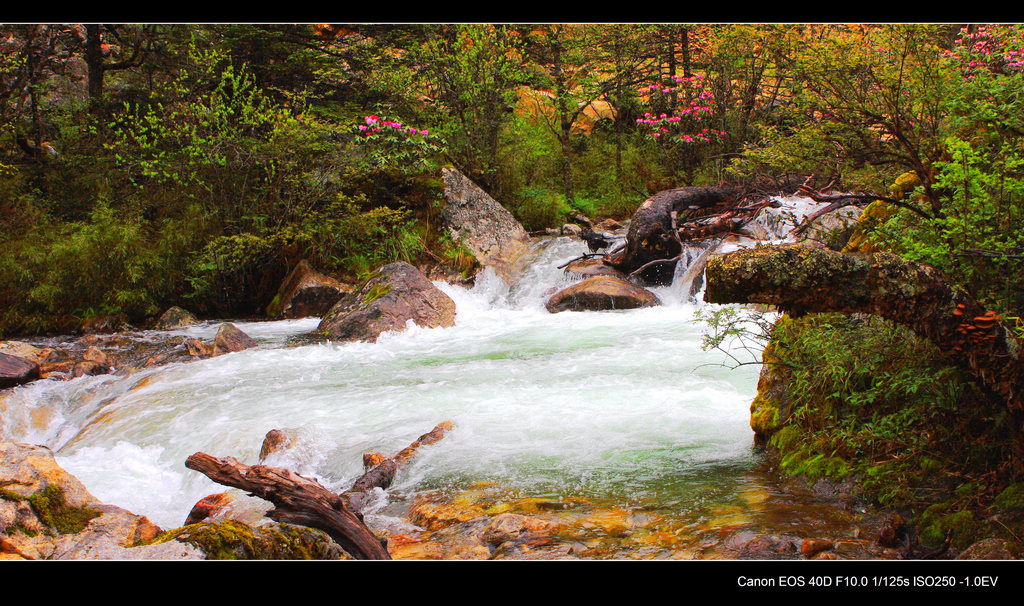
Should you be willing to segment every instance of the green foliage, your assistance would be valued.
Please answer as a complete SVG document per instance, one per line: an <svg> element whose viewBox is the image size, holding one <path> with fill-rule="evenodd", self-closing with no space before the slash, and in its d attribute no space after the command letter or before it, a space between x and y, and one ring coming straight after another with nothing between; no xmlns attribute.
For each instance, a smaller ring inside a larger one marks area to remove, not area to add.
<svg viewBox="0 0 1024 606"><path fill-rule="evenodd" d="M884 504L914 507L930 499L936 485L966 486L975 478L991 479L990 470L1005 467L1010 460L1005 445L1016 438L1002 408L989 402L929 343L907 331L875 317L818 314L777 323L771 337L774 357L786 367L786 392L794 407L786 424L772 437L771 444L779 451L784 471L813 478L826 477L837 480L855 476L863 492Z"/></svg>
<svg viewBox="0 0 1024 606"><path fill-rule="evenodd" d="M52 242L45 250L32 251L33 262L42 264L35 275L37 281L28 291L27 296L53 315L67 310L79 316L107 315L122 312L137 316L155 313L158 307L157 302L166 292L167 283L175 279L167 273L176 273L168 264L167 251L154 243L140 220L118 214L105 204L101 203L93 209L89 222L67 224L50 231Z"/></svg>
<svg viewBox="0 0 1024 606"><path fill-rule="evenodd" d="M244 310L250 308L265 308L288 267L298 259L305 258L326 271L356 276L385 263L396 260L412 261L424 247L422 237L415 232L415 222L408 211L379 207L364 211L351 201L337 203L323 210L310 214L300 224L213 238L190 259L189 277L194 289L188 296L201 303L196 308L220 312Z"/></svg>

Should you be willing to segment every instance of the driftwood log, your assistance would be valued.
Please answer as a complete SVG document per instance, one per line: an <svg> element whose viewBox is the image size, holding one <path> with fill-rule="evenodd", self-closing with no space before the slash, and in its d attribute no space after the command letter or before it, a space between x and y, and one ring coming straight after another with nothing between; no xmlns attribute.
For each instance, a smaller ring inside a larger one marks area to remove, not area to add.
<svg viewBox="0 0 1024 606"><path fill-rule="evenodd" d="M356 514L349 510L344 499L316 482L286 469L261 465L249 466L241 463L232 457L219 458L200 452L189 456L185 464L187 468L201 472L215 482L244 490L252 495L268 500L276 507L267 513L268 517L279 522L295 524L323 530L348 553L357 559L383 560L391 559L385 544L363 522Z"/></svg>
<svg viewBox="0 0 1024 606"><path fill-rule="evenodd" d="M184 466L201 473L220 484L245 490L250 494L270 501L276 507L266 514L275 521L300 525L323 530L348 553L358 559L390 559L385 541L378 538L365 524L360 513L368 492L375 487L386 488L392 483L399 467L414 455L421 446L437 442L454 426L446 420L392 457L385 457L379 453L365 454L363 458L365 472L342 494L333 493L317 482L286 469L260 465L248 466L231 457L219 458L200 452L190 455Z"/></svg>
<svg viewBox="0 0 1024 606"><path fill-rule="evenodd" d="M773 305L793 315L830 312L874 314L909 328L936 344L969 377L987 393L1017 411L1024 410L1024 344L1001 322L1001 318L966 293L949 285L938 270L888 253L841 253L825 249L790 246L767 246L733 252L712 259L707 266L705 300L712 303L752 303Z"/></svg>
<svg viewBox="0 0 1024 606"><path fill-rule="evenodd" d="M453 425L449 420L437 425L434 429L420 437L393 457L386 457L380 453L368 453L363 455L364 474L355 481L352 486L341 495L350 509L358 512L362 510L368 492L376 487L384 489L390 486L400 466L410 459L421 446L434 443L443 438L448 431L452 429Z"/></svg>

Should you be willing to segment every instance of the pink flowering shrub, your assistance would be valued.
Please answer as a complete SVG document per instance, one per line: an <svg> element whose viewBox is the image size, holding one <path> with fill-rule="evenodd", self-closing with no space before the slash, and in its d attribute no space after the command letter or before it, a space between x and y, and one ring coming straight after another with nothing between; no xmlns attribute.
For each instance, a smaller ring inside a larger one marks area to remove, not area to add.
<svg viewBox="0 0 1024 606"><path fill-rule="evenodd" d="M409 169L429 169L435 157L443 151L436 137L430 135L430 130L404 124L398 120L385 118L372 114L364 117L363 123L356 126L359 136L359 142L364 144L365 153L371 164L380 168L387 167L403 167Z"/></svg>
<svg viewBox="0 0 1024 606"><path fill-rule="evenodd" d="M995 73L1008 74L1021 72L1024 67L1024 43L1020 33L1014 25L980 25L972 32L967 26L961 29L952 49L944 54L957 64L965 79L973 79L982 70Z"/></svg>
<svg viewBox="0 0 1024 606"><path fill-rule="evenodd" d="M715 110L715 100L711 91L704 86L704 79L699 74L689 77L677 76L673 78L673 83L668 85L652 84L638 91L652 111L645 112L643 117L636 120L637 124L649 129L648 135L660 141L687 144L709 143L725 136L725 131L713 129L710 123Z"/></svg>
<svg viewBox="0 0 1024 606"><path fill-rule="evenodd" d="M412 126L404 125L400 122L391 120L385 120L375 115L369 115L364 117L365 125L358 125L357 129L368 137L378 133L384 132L384 129L390 129L405 134L413 134L425 136L430 135L427 129L420 130Z"/></svg>

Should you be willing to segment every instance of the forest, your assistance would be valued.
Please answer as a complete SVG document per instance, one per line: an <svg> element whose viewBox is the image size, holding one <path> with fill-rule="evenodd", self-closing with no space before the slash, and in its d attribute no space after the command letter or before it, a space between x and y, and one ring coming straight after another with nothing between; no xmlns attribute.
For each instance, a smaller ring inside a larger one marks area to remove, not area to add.
<svg viewBox="0 0 1024 606"><path fill-rule="evenodd" d="M443 227L444 169L454 168L500 202L530 234L560 233L563 224L638 219L638 207L672 190L808 195L864 209L855 230L832 234L831 252L877 255L867 271L926 267L941 279L948 315L972 315L979 330L1005 326L1007 348L983 359L919 323L939 305L913 307L900 298L909 283L877 281L891 298L834 302L855 290L845 280L823 281L830 294L797 301L779 294L777 275L742 274L741 291L761 279L762 298L732 291L715 302L773 304L788 312L772 326L760 311L725 308L705 316L704 348L717 349L730 337L748 336L768 345L750 423L760 444L775 448L782 470L808 479L856 480L872 503L900 510L916 529L905 556L967 548L981 536L1000 536L1020 551L1024 481L1019 344L1024 333L1024 31L1012 24L548 24L0 24L0 337L12 339L151 326L165 309L179 305L203 318L266 319L282 281L301 260L348 284L368 280L380 266L399 261L471 277L479 261ZM816 253L800 257L808 275L845 271L842 260ZM808 287L794 268L792 288Z"/></svg>
<svg viewBox="0 0 1024 606"><path fill-rule="evenodd" d="M530 231L561 226L570 215L627 218L650 194L676 187L811 174L836 189L867 192L906 203L888 206L870 235L873 245L936 266L1008 317L1019 317L1023 306L1021 277L1020 138L1021 35L1011 25L465 25L3 25L0 73L0 200L3 206L0 333L11 335L76 330L86 321L115 315L137 323L172 304L184 304L208 316L260 315L282 277L301 257L328 271L355 277L389 260L459 259L459 247L436 229L439 166L454 165L502 202Z"/></svg>

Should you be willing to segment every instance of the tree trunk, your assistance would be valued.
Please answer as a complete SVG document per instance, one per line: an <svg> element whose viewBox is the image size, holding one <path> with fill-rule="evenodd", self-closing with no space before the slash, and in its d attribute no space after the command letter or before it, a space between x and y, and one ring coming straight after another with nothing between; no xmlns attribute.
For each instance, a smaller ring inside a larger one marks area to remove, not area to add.
<svg viewBox="0 0 1024 606"><path fill-rule="evenodd" d="M97 24L85 25L86 33L86 40L85 59L88 77L88 89L90 101L94 106L99 104L103 94L104 64L101 43L101 25Z"/></svg>
<svg viewBox="0 0 1024 606"><path fill-rule="evenodd" d="M936 269L886 253L865 253L845 254L825 249L788 246L778 246L737 251L712 259L707 265L705 301L713 303L752 303L773 305L796 316L808 313L871 313L907 327L936 344L963 371L990 396L1004 402L1014 411L1024 410L1024 344L999 321L1000 317L987 310L969 295L950 286Z"/></svg>
<svg viewBox="0 0 1024 606"><path fill-rule="evenodd" d="M742 197L743 193L740 187L728 186L686 187L659 192L644 202L633 215L627 235L625 250L608 261L612 266L628 274L653 261L673 258L681 252L682 246L673 231L674 226L673 213L682 216L688 211L723 206ZM671 278L671 268L663 268L662 274L666 273Z"/></svg>

